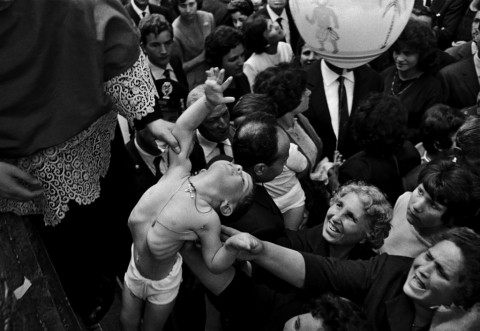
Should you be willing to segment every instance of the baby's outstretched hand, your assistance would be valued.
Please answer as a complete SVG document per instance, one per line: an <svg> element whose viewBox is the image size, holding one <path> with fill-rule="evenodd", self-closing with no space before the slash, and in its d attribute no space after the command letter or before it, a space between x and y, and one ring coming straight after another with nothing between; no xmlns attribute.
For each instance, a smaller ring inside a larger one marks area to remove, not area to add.
<svg viewBox="0 0 480 331"><path fill-rule="evenodd" d="M212 68L207 71L207 79L205 83L205 94L207 102L213 107L217 106L221 104L230 103L236 100L232 97L224 97L223 93L228 87L232 81L232 77L227 78L223 83L225 73L224 69L219 70L218 68Z"/></svg>

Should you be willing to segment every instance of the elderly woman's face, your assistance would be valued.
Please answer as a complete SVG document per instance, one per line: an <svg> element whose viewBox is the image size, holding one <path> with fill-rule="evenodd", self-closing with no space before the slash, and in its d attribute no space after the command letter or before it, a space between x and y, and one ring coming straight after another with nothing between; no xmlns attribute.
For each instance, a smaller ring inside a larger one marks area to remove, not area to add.
<svg viewBox="0 0 480 331"><path fill-rule="evenodd" d="M403 288L404 293L408 296L415 302L425 307L430 307L442 305L451 305L457 294L459 287L459 278L464 265L464 258L460 249L451 241L444 240L438 243L417 257L413 262L406 281Z"/></svg>
<svg viewBox="0 0 480 331"><path fill-rule="evenodd" d="M331 244L340 245L354 245L366 238L366 217L367 217L363 203L355 192L350 192L333 203L327 212L323 227L323 236L325 240Z"/></svg>

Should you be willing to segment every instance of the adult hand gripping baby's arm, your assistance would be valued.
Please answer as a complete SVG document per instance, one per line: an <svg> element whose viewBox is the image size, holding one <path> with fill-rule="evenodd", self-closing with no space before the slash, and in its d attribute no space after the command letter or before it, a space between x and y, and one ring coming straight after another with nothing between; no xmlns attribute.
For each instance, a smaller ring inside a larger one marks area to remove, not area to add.
<svg viewBox="0 0 480 331"><path fill-rule="evenodd" d="M0 162L0 197L20 201L28 201L38 197L43 193L43 188L40 181L26 172L15 166L4 162Z"/></svg>

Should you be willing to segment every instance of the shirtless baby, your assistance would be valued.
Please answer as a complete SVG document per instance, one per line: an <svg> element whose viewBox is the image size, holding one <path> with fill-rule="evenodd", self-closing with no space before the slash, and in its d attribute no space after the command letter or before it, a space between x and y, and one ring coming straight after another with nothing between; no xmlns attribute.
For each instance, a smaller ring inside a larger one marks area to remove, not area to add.
<svg viewBox="0 0 480 331"><path fill-rule="evenodd" d="M198 175L190 176L191 164L188 158L192 148L194 131L217 105L234 101L229 97L223 97L223 92L231 82L231 77L222 84L224 72L212 69L207 72L205 95L187 109L178 119L172 132L180 145L181 151L178 155L173 150L169 150L169 166L164 176L143 195L131 213L128 223L133 237L132 256L125 278L122 302L121 322L124 330L139 330L140 322L143 316L143 330L161 330L173 307L182 278L182 257L178 252L185 241L200 240L203 258L208 268L215 273L223 272L235 261L238 251L229 245L228 239L223 245L220 239L221 226L218 213L228 216L252 193L253 185L251 177L243 171L242 167L226 161L217 161L207 170L202 170Z"/></svg>

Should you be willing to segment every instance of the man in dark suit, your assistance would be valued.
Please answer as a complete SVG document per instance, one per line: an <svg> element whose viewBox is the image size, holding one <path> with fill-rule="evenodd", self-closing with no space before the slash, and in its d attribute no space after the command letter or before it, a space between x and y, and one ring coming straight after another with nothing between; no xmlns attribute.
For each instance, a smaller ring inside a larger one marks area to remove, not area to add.
<svg viewBox="0 0 480 331"><path fill-rule="evenodd" d="M236 164L241 165L246 172L250 174L256 183L250 205L237 210L230 216L222 218L222 224L250 233L265 240L273 241L283 234L284 228L283 216L273 200L262 184L271 181L282 172L284 162L288 158L290 142L288 136L276 123L276 119L271 115L263 113L254 113L247 116L238 128L233 141L233 150Z"/></svg>
<svg viewBox="0 0 480 331"><path fill-rule="evenodd" d="M480 39L480 11L477 11L473 19L471 28L472 40L463 44L449 48L445 51L457 60L457 61L466 58L471 57L478 49L477 45Z"/></svg>
<svg viewBox="0 0 480 331"><path fill-rule="evenodd" d="M234 130L230 123L230 115L227 106L224 104L216 107L207 117L197 129L196 137L196 142L190 155L190 159L192 166L200 169L208 167L210 162L220 156L233 162L232 141ZM187 101L187 108L205 94L203 84L196 87L189 93Z"/></svg>
<svg viewBox="0 0 480 331"><path fill-rule="evenodd" d="M164 7L151 4L149 4L148 0L129 0L131 1L124 6L137 27L142 18L147 16L147 15L156 13L161 15L170 23L172 23L172 18L170 13L168 9Z"/></svg>
<svg viewBox="0 0 480 331"><path fill-rule="evenodd" d="M370 92L382 92L382 81L378 73L366 65L361 66L349 71L337 67L324 60L320 60L315 62L306 68L307 74L307 87L311 92L309 108L305 114L311 123L317 133L322 140L324 147L322 157L327 157L332 161L334 156L334 152L337 150L346 158L359 151L352 137L350 127L350 121L351 115L361 100L365 98ZM340 122L341 100L348 109L348 114ZM342 77L345 93L341 95L347 99L340 98L339 90L340 86L339 77ZM341 140L337 139L340 133L342 135ZM339 130L341 124L344 129Z"/></svg>
<svg viewBox="0 0 480 331"><path fill-rule="evenodd" d="M256 12L268 18L279 23L280 27L284 30L285 34L286 42L291 45L292 49L296 49L298 41L300 36L297 28L293 19L289 5L286 0L268 0L266 6Z"/></svg>
<svg viewBox="0 0 480 331"><path fill-rule="evenodd" d="M480 59L477 51L476 54L445 67L437 74L442 86L444 97L444 102L448 105L460 109L477 105L477 99L480 89L478 74L480 70Z"/></svg>
<svg viewBox="0 0 480 331"><path fill-rule="evenodd" d="M460 0L431 0L430 9L436 17L437 23L438 45L441 50L443 50L451 46L453 41L457 40L457 33L469 5L470 1Z"/></svg>

